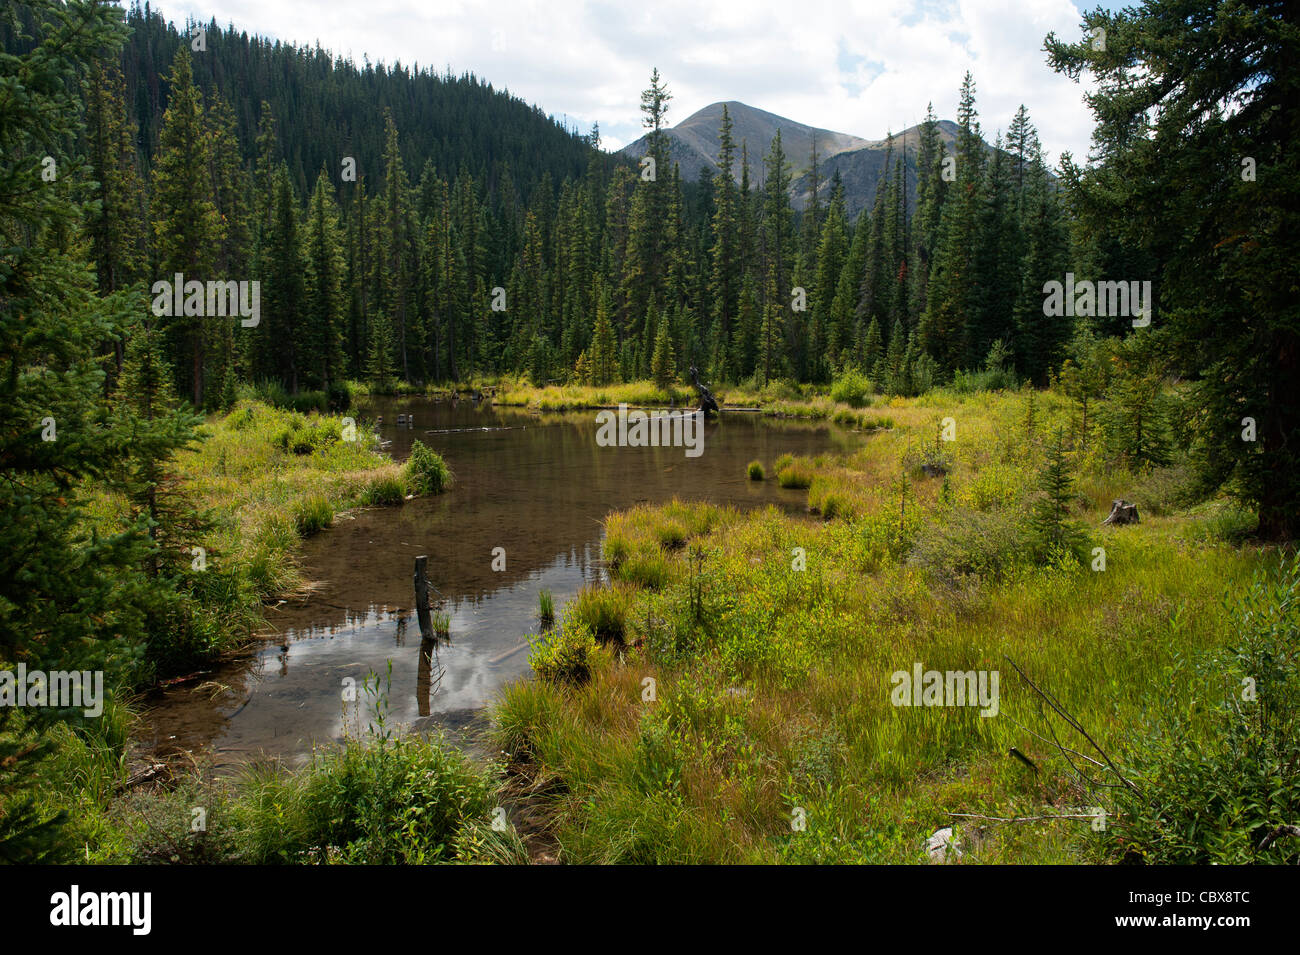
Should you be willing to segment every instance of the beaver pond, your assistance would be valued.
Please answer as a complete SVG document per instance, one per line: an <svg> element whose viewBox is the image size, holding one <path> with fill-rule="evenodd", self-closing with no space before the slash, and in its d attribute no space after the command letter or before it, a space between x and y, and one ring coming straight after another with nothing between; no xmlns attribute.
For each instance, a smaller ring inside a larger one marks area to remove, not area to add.
<svg viewBox="0 0 1300 955"><path fill-rule="evenodd" d="M379 699L389 728L421 729L434 725L471 740L483 726L486 706L502 685L529 675L528 640L539 632L538 592L550 590L557 611L586 584L602 580L602 523L608 513L640 503L662 503L676 497L747 508L773 505L797 512L806 510L806 492L748 480L745 465L756 458L767 467L781 454L814 455L855 446L860 437L831 425L778 420L735 411L704 423L702 453L689 457L682 447L611 447L598 444L596 410L543 415L468 401L373 399L352 413L375 426L394 459L404 460L415 437L442 454L456 479L447 494L407 501L403 507L360 510L337 516L334 526L302 543L301 565L310 585L305 594L269 607L267 638L225 664L149 694L139 745L159 755L189 750L225 772L263 755L301 764L315 745L333 743L374 723ZM413 566L416 555L427 555L434 610L450 616L450 639L423 648L413 609ZM412 414L414 426L398 426L398 414ZM356 686L354 704L343 701L347 686Z"/></svg>

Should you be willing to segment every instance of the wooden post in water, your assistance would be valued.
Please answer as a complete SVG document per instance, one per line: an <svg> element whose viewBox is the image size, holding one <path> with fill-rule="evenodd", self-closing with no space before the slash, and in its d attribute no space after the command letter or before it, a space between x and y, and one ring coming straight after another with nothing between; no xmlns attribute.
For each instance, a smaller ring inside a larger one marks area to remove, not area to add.
<svg viewBox="0 0 1300 955"><path fill-rule="evenodd" d="M414 578L414 586L417 616L423 641L433 639L429 600L429 582L427 576L427 555L420 555L415 558Z"/></svg>

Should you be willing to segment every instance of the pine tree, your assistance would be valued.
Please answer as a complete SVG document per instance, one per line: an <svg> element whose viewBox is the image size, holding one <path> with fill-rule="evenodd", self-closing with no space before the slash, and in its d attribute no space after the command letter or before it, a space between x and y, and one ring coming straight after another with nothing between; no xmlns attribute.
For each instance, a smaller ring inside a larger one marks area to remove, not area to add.
<svg viewBox="0 0 1300 955"><path fill-rule="evenodd" d="M793 237L793 217L788 198L791 173L783 148L781 132L778 128L764 161L765 178L762 190L762 208L761 233L764 292L761 308L763 340L760 345L760 368L763 384L780 375L784 356L794 354L797 350L793 341L795 322L784 322L784 307L791 293L789 255Z"/></svg>
<svg viewBox="0 0 1300 955"><path fill-rule="evenodd" d="M737 319L733 329L733 337L730 352L737 380L745 380L755 374L758 364L760 329L758 297L752 273L746 272L742 284L738 302Z"/></svg>
<svg viewBox="0 0 1300 955"><path fill-rule="evenodd" d="M937 248L938 233L947 185L943 178L945 152L932 104L928 104L926 117L921 127L917 157L916 210L913 222L913 266L910 271L912 282L911 314L921 316L927 311L928 287L933 256Z"/></svg>
<svg viewBox="0 0 1300 955"><path fill-rule="evenodd" d="M931 263L926 311L920 324L922 344L936 360L942 374L946 375L965 364L967 345L965 323L972 310L974 295L983 277L976 274L975 259L983 150L974 102L974 81L968 72L963 82L958 115L959 132L956 158L956 180L952 183L953 195L944 199L935 255Z"/></svg>
<svg viewBox="0 0 1300 955"><path fill-rule="evenodd" d="M607 290L599 289L597 295L597 315L589 351L592 385L608 385L616 380L618 358L617 347L609 316L611 309L610 297Z"/></svg>
<svg viewBox="0 0 1300 955"><path fill-rule="evenodd" d="M840 367L846 367L860 360L860 355L855 354L855 339L857 331L863 327L857 324L856 315L861 287L866 267L867 251L870 240L870 217L865 211L859 214L846 259L841 271L830 310L828 335L833 363Z"/></svg>
<svg viewBox="0 0 1300 955"><path fill-rule="evenodd" d="M816 248L816 277L810 292L812 299L813 324L822 340L810 348L810 357L825 363L828 351L834 356L842 345L839 336L839 320L843 319L835 314L834 301L849 252L848 230L842 192L837 190L833 195L821 229L821 236ZM830 369L823 364L821 370L821 378Z"/></svg>
<svg viewBox="0 0 1300 955"><path fill-rule="evenodd" d="M641 95L642 123L647 130L648 154L654 161L654 179L638 177L633 191L622 292L633 321L631 333L641 339L646 333L645 317L651 293L663 295L667 248L669 192L672 180L667 135L665 131L668 103L672 97L656 69L652 69L651 84ZM644 355L641 363L648 363L649 355Z"/></svg>
<svg viewBox="0 0 1300 955"><path fill-rule="evenodd" d="M891 333L884 363L883 374L878 374L881 389L890 394L905 395L911 391L907 365L908 361L906 333L900 321L896 321Z"/></svg>
<svg viewBox="0 0 1300 955"><path fill-rule="evenodd" d="M170 100L164 117L152 178L152 215L158 265L169 282L177 272L184 275L186 281L211 279L221 233L220 218L212 194L209 146L201 95L193 80L188 46L180 45L169 76ZM204 395L204 369L207 332L202 316L172 315L168 323L179 375L187 365L192 404L202 408Z"/></svg>
<svg viewBox="0 0 1300 955"><path fill-rule="evenodd" d="M651 375L656 385L662 388L668 387L674 379L676 374L676 367L669 322L666 316L661 316L655 340L653 356L651 363Z"/></svg>
<svg viewBox="0 0 1300 955"><path fill-rule="evenodd" d="M725 347L732 335L737 312L741 270L740 250L738 246L738 197L733 177L734 143L729 112L724 103L719 135L718 174L714 195L714 209L711 222L713 238L709 290L712 300L712 321L720 343ZM740 368L734 364L719 370L740 376ZM725 356L718 356L717 360L725 365Z"/></svg>
<svg viewBox="0 0 1300 955"><path fill-rule="evenodd" d="M783 369L783 310L782 301L777 292L775 270L768 273L766 291L762 308L762 322L759 332L757 371L760 387L764 387L775 379L781 377Z"/></svg>
<svg viewBox="0 0 1300 955"><path fill-rule="evenodd" d="M167 358L164 338L155 320L148 315L138 318L127 338L124 363L112 405L120 430L130 434L131 458L110 478L110 484L130 501L135 515L146 519L151 548L146 561L149 576L174 578L183 550L198 540L205 527L194 507L179 487L179 481L169 460L174 449L193 440L195 430L203 420L178 406L172 395L172 372ZM183 626L174 603L162 614L167 620L151 619L151 643L160 648ZM165 659L168 651L155 649L150 655L154 660Z"/></svg>
<svg viewBox="0 0 1300 955"><path fill-rule="evenodd" d="M1046 562L1060 555L1069 555L1082 562L1087 552L1088 541L1085 533L1079 525L1069 519L1074 493L1074 482L1066 456L1063 432L1058 429L1054 441L1048 449L1048 456L1039 478L1039 486L1042 496L1034 506L1029 520L1038 560Z"/></svg>
<svg viewBox="0 0 1300 955"><path fill-rule="evenodd" d="M95 219L83 199L90 162L72 145L81 141L86 65L117 57L124 38L120 7L88 0L29 0L31 19L11 19L19 50L0 57L0 218L9 237L0 247L0 350L9 371L0 378L0 404L5 410L5 427L0 428L0 662L24 661L31 669L104 669L109 689L141 677L139 653L151 607L164 594L143 571L151 547L143 519L100 534L101 519L89 514L90 491L132 459L131 433L103 414L105 383L101 345L125 335L130 315L146 307L137 292L113 291L101 296L83 262L84 248L70 242L70 225ZM63 814L45 810L35 796L54 779L41 768L49 749L46 721L65 717L55 709L20 710L0 706L0 862L54 862L66 856L59 837ZM58 176L44 182L39 158L48 156Z"/></svg>
<svg viewBox="0 0 1300 955"><path fill-rule="evenodd" d="M97 60L87 86L86 103L87 155L94 184L85 224L90 243L100 291L105 294L124 288L143 277L144 255L144 235L140 227L143 216L143 185L140 179L135 141L136 131L126 113L124 82L120 67L114 62ZM122 355L119 348L117 362L120 370Z"/></svg>
<svg viewBox="0 0 1300 955"><path fill-rule="evenodd" d="M1013 338L1013 312L1021 291L1021 235L1014 190L1014 182L999 138L987 167L976 226L978 239L971 266L980 280L971 292L971 311L965 329L966 350L963 365L968 368L977 367L994 342Z"/></svg>
<svg viewBox="0 0 1300 955"><path fill-rule="evenodd" d="M891 182L892 150L892 138L888 142L883 174L877 182L873 205L868 219L869 229L865 238L863 270L861 274L855 311L855 328L865 328L870 319L880 317L889 298L887 290L890 268L885 240L885 224L888 218L888 208L887 199Z"/></svg>
<svg viewBox="0 0 1300 955"><path fill-rule="evenodd" d="M878 386L883 387L884 383L882 379L881 364L884 358L882 339L879 322L873 318L864 335L861 359L861 367L867 374L871 376Z"/></svg>
<svg viewBox="0 0 1300 955"><path fill-rule="evenodd" d="M344 265L338 214L327 172L322 168L313 191L303 237L304 282L303 359L305 375L311 385L327 391L340 380L342 368L341 334L344 308L341 281Z"/></svg>
<svg viewBox="0 0 1300 955"><path fill-rule="evenodd" d="M378 262L382 277L380 287L383 293L379 305L387 311L388 324L395 339L398 365L405 379L410 380L411 365L408 347L420 340L417 329L408 328L412 323L411 305L414 291L413 237L414 227L410 205L410 187L399 146L398 132L390 110L385 117L384 188L382 199L380 254Z"/></svg>
<svg viewBox="0 0 1300 955"><path fill-rule="evenodd" d="M1017 370L1032 382L1041 386L1062 358L1065 345L1072 335L1071 318L1045 315L1043 305L1043 289L1046 282L1063 280L1067 256L1067 241L1058 200L1049 185L1047 170L1043 165L1036 135L1030 127L1026 149L1027 159L1023 200L1023 231L1026 250L1020 264L1018 278L1020 285L1013 310L1014 346Z"/></svg>
<svg viewBox="0 0 1300 955"><path fill-rule="evenodd" d="M392 383L394 368L393 360L394 338L389 320L385 313L381 312L374 316L369 330L368 349L365 371L367 379L376 390L382 393L388 390Z"/></svg>
<svg viewBox="0 0 1300 955"><path fill-rule="evenodd" d="M266 318L258 325L263 334L265 352L275 377L293 393L298 393L305 366L305 275L299 234L297 206L286 167L282 164L275 176L272 226L266 241L265 258L265 275L261 306Z"/></svg>
<svg viewBox="0 0 1300 955"><path fill-rule="evenodd" d="M230 105L218 95L213 100L205 115L205 133L208 153L211 158L211 187L217 223L213 263L216 275L225 280L246 279L248 275L249 225L245 199L246 185L235 127L237 123ZM208 327L206 337L211 350L204 376L217 386L206 389L205 402L209 409L230 401L238 373L239 356L234 337L235 324L229 320Z"/></svg>

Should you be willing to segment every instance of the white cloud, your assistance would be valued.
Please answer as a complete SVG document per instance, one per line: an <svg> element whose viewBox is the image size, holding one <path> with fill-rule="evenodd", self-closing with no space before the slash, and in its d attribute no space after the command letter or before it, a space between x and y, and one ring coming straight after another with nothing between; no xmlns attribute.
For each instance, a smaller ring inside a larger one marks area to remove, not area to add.
<svg viewBox="0 0 1300 955"><path fill-rule="evenodd" d="M876 139L920 121L930 101L941 118L955 118L959 86L967 68L975 75L980 120L987 138L1006 128L1020 102L1026 104L1052 162L1065 150L1086 157L1093 120L1082 101L1085 88L1048 69L1041 43L1050 30L1066 38L1079 35L1080 9L1070 0L914 0L902 11L871 2L732 0L703 4L696 0L660 0L645 4L613 0L499 0L490 4L435 0L209 0L203 5L162 0L162 13L179 21L191 16L301 44L316 44L355 59L467 71L585 129L599 121L606 148L618 148L640 135L639 95L656 65L673 93L669 119L673 124L714 101L735 100L809 124Z"/></svg>

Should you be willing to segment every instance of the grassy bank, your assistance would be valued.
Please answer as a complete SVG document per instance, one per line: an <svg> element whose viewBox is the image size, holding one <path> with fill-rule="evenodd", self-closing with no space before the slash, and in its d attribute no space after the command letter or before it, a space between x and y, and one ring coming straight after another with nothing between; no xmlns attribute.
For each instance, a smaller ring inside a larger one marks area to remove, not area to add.
<svg viewBox="0 0 1300 955"><path fill-rule="evenodd" d="M229 413L210 417L200 430L200 440L172 460L158 499L167 516L158 540L162 546L160 573L174 575L180 601L175 619L161 621L150 644L142 649L142 673L163 677L204 665L251 638L264 623L264 603L290 594L305 583L297 560L302 540L329 527L339 515L353 508L402 505L410 496L439 493L451 485L452 475L441 457L417 441L406 463L397 464L379 449L376 437L350 417L283 410L259 401L242 401ZM55 725L51 731L53 756L43 770L49 777L39 807L64 812L70 844L79 847L83 861L164 861L169 854L197 862L206 851L261 862L313 857L318 836L304 835L302 845L282 841L259 857L253 847L289 821L269 815L266 807L299 800L302 832L319 832L312 819L327 812L309 795L362 772L427 772L430 761L449 765L448 774L473 791L466 805L483 800L488 778L437 742L387 743L377 756L366 755L364 741L352 741L344 752L321 756L309 771L300 774L262 773L229 792L187 777L174 789L149 789L122 796L133 766L127 754L133 713L112 697L102 718ZM173 831L140 821L152 813L167 814L202 791L207 796L191 804L243 809L236 842L204 849L180 827ZM129 521L130 503L118 494L100 493L90 509L100 534L114 533ZM328 844L359 859L391 858L392 846L346 849L349 842L365 843L371 822L361 821L350 839ZM426 845L416 840L410 851L419 859L441 844L441 836Z"/></svg>
<svg viewBox="0 0 1300 955"><path fill-rule="evenodd" d="M254 401L242 401L228 413L210 417L200 429L197 443L175 455L160 491L162 572L176 574L178 589L191 596L182 619L153 640L145 652L156 673L165 676L202 663L248 639L262 621L262 603L294 592L303 582L297 561L300 541L330 526L338 514L356 507L399 506L412 494L438 493L451 484L451 473L441 458L418 442L406 464L397 464L379 449L375 435L347 415L307 414ZM128 522L132 505L122 496L104 492L95 499L91 512L100 533L114 533Z"/></svg>
<svg viewBox="0 0 1300 955"><path fill-rule="evenodd" d="M1277 563L1277 554L1235 544L1251 518L1220 500L1187 506L1179 467L1133 469L1102 452L1094 435L1067 436L1063 460L1075 477L1064 525L1044 530L1030 516L1042 512L1042 483L1057 429L1071 435L1069 406L1053 394L986 393L965 397L939 394L889 403L895 425L848 458L762 462L774 476L793 472L818 517L802 519L771 511L749 515L697 503L637 508L608 518L605 553L614 584L602 593L586 592L563 609L561 627L533 659L540 678L511 686L494 714L500 743L510 760L509 783L571 862L919 862L929 834L956 824L963 860L984 862L1217 861L1289 861L1297 848L1276 843L1259 852L1258 829L1296 812L1295 600L1300 584L1251 582ZM987 718L972 706L894 706L893 675L918 664L926 671L999 671L999 709ZM1269 669L1270 734L1249 729L1259 713L1234 704L1242 678ZM1138 501L1142 522L1120 528L1098 526L1119 496ZM1095 747L1029 686L1031 680L1084 728ZM1270 650L1261 630L1291 634L1291 651ZM1204 793L1174 792L1170 779L1197 780ZM1256 593L1250 618L1231 594ZM939 440L944 418L953 419L955 441ZM1256 767L1246 783L1233 759ZM1094 832L1098 805L1109 824Z"/></svg>
<svg viewBox="0 0 1300 955"><path fill-rule="evenodd" d="M724 409L731 408L759 409L766 416L833 422L844 427L861 430L872 430L892 427L890 415L866 409L872 402L864 382L862 393L828 395L811 386L797 386L784 382L776 382L764 388L720 385L713 391ZM504 380L496 384L493 401L498 404L521 407L540 412L551 412L610 407L625 404L631 407L690 407L697 403L696 391L690 386L674 385L664 389L649 380L604 386L570 385L533 386L524 381Z"/></svg>
<svg viewBox="0 0 1300 955"><path fill-rule="evenodd" d="M316 750L307 766L292 771L272 762L252 764L234 778L214 780L197 771L184 771L140 787L129 788L106 741L60 730L50 773L67 792L46 802L64 810L67 853L60 861L117 864L399 864L527 862L527 851L512 828L492 825L497 817L498 774L494 766L477 763L439 736L398 736L373 725L364 735L347 738L342 745ZM378 681L370 679L365 687L372 695Z"/></svg>

